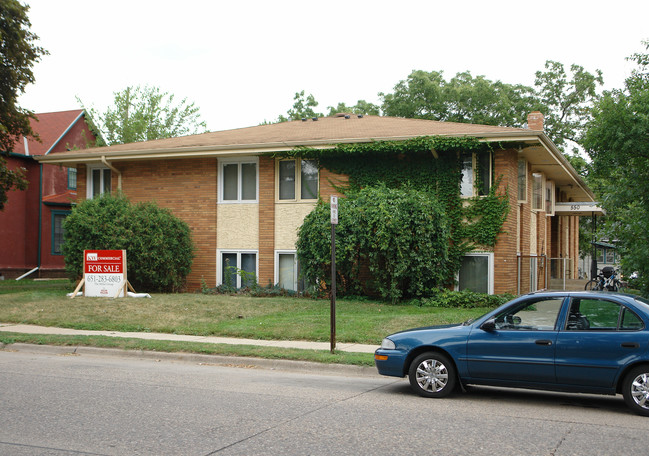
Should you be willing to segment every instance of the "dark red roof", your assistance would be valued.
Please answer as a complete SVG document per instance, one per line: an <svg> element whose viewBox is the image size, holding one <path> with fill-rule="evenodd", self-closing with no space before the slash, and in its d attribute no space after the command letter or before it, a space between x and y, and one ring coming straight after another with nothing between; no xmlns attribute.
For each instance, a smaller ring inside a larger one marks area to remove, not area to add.
<svg viewBox="0 0 649 456"><path fill-rule="evenodd" d="M41 143L33 138L29 138L27 142L27 151L25 148L25 143L24 139L15 144L13 152L18 154L27 155L44 155L55 145L64 134L73 124L83 112L82 108L75 110L36 114L37 121L32 118L30 122L33 131L39 135Z"/></svg>

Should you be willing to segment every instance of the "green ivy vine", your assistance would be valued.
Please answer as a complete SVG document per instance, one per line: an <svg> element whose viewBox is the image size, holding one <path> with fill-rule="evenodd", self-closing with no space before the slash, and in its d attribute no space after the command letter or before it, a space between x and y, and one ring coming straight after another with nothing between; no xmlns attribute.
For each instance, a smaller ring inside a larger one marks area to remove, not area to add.
<svg viewBox="0 0 649 456"><path fill-rule="evenodd" d="M361 189L379 185L395 189L409 188L430 195L431 199L439 202L443 208L444 223L448 227L449 245L448 255L445 259L445 269L452 278L459 269L463 255L478 248L492 248L508 214L509 202L507 193L498 193L497 189L500 178L494 179L488 195L470 198L461 198L460 187L462 176L462 153L469 152L480 154L493 152L493 146L473 137L450 137L428 136L399 141L377 141L369 143L340 144L330 148L314 148L302 147L274 155L283 158L302 158L317 159L322 167L349 177L349 182L346 187L337 189L342 193L351 197ZM476 181L481 173L476 169Z"/></svg>

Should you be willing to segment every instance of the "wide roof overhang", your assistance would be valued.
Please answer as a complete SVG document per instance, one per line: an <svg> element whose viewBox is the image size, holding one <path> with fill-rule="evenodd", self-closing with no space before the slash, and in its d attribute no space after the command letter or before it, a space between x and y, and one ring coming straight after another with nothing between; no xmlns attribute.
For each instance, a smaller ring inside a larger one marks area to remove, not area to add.
<svg viewBox="0 0 649 456"><path fill-rule="evenodd" d="M213 138L200 135L184 138L195 138L194 143L183 144L180 138L153 141L63 152L36 157L39 162L74 167L80 164L93 165L110 163L115 166L122 162L179 159L191 159L211 157L232 157L242 155L259 155L285 152L299 147L332 148L339 144L366 143L381 141L401 141L427 135L418 133L398 136L376 135L371 136L337 137L330 135L326 138L263 142L248 142L219 144L219 136L215 133ZM500 143L498 147L519 149L519 156L526 158L531 166L532 172L541 172L565 192L569 201L588 202L595 202L594 196L583 180L545 133L536 130L505 128L500 131L491 127L485 127L484 131L475 130L460 133L430 135L456 137L471 136L485 142Z"/></svg>

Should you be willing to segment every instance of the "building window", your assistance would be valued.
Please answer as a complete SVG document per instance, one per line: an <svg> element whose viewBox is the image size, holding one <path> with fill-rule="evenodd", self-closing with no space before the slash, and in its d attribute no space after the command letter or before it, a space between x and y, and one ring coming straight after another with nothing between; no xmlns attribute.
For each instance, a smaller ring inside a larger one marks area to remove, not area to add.
<svg viewBox="0 0 649 456"><path fill-rule="evenodd" d="M111 192L111 170L108 168L89 168L88 176L87 197L90 199L103 194Z"/></svg>
<svg viewBox="0 0 649 456"><path fill-rule="evenodd" d="M540 173L532 173L533 181L532 210L543 210L543 175Z"/></svg>
<svg viewBox="0 0 649 456"><path fill-rule="evenodd" d="M230 287L237 288L252 286L256 282L257 274L257 252L245 250L238 251L234 250L218 250L218 256L217 269L218 284Z"/></svg>
<svg viewBox="0 0 649 456"><path fill-rule="evenodd" d="M247 161L220 161L220 202L257 202L258 188L258 172L257 159Z"/></svg>
<svg viewBox="0 0 649 456"><path fill-rule="evenodd" d="M545 209L546 215L554 215L555 200L554 187L553 182L548 180L545 187Z"/></svg>
<svg viewBox="0 0 649 456"><path fill-rule="evenodd" d="M492 160L492 154L489 152L477 154L475 153L466 153L462 154L462 169L461 192L461 196L465 197L480 196L487 195L491 187L493 167Z"/></svg>
<svg viewBox="0 0 649 456"><path fill-rule="evenodd" d="M523 202L523 203L527 201L527 160L519 157L518 164L518 202Z"/></svg>
<svg viewBox="0 0 649 456"><path fill-rule="evenodd" d="M317 160L295 159L278 161L277 182L278 187L277 192L279 200L284 201L317 200L318 195L318 188L319 174Z"/></svg>
<svg viewBox="0 0 649 456"><path fill-rule="evenodd" d="M466 290L470 290L474 292L493 294L494 290L493 275L493 253L471 253L465 255L462 259L460 270L458 274L458 283L457 288L459 291Z"/></svg>
<svg viewBox="0 0 649 456"><path fill-rule="evenodd" d="M54 255L62 255L62 248L64 241L64 232L63 222L70 213L70 211L52 211L51 230L51 253Z"/></svg>
<svg viewBox="0 0 649 456"><path fill-rule="evenodd" d="M75 168L68 168L68 189L75 190L77 189L77 169Z"/></svg>
<svg viewBox="0 0 649 456"><path fill-rule="evenodd" d="M298 291L304 290L304 280L300 278L300 274L298 258L295 251L276 251L275 260L275 282L279 287L287 290Z"/></svg>

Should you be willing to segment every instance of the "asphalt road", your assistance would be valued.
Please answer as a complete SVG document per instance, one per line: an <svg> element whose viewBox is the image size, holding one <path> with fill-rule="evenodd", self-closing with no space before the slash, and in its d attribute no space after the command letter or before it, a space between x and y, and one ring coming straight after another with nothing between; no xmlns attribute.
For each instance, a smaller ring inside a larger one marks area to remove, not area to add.
<svg viewBox="0 0 649 456"><path fill-rule="evenodd" d="M211 362L179 361L84 355L13 352L10 345L0 352L0 455L355 455L359 454L376 455L621 455L646 454L649 419L629 413L619 397L572 395L478 387L444 400L423 399L411 394L406 380L350 373L291 372L236 362L229 366Z"/></svg>

